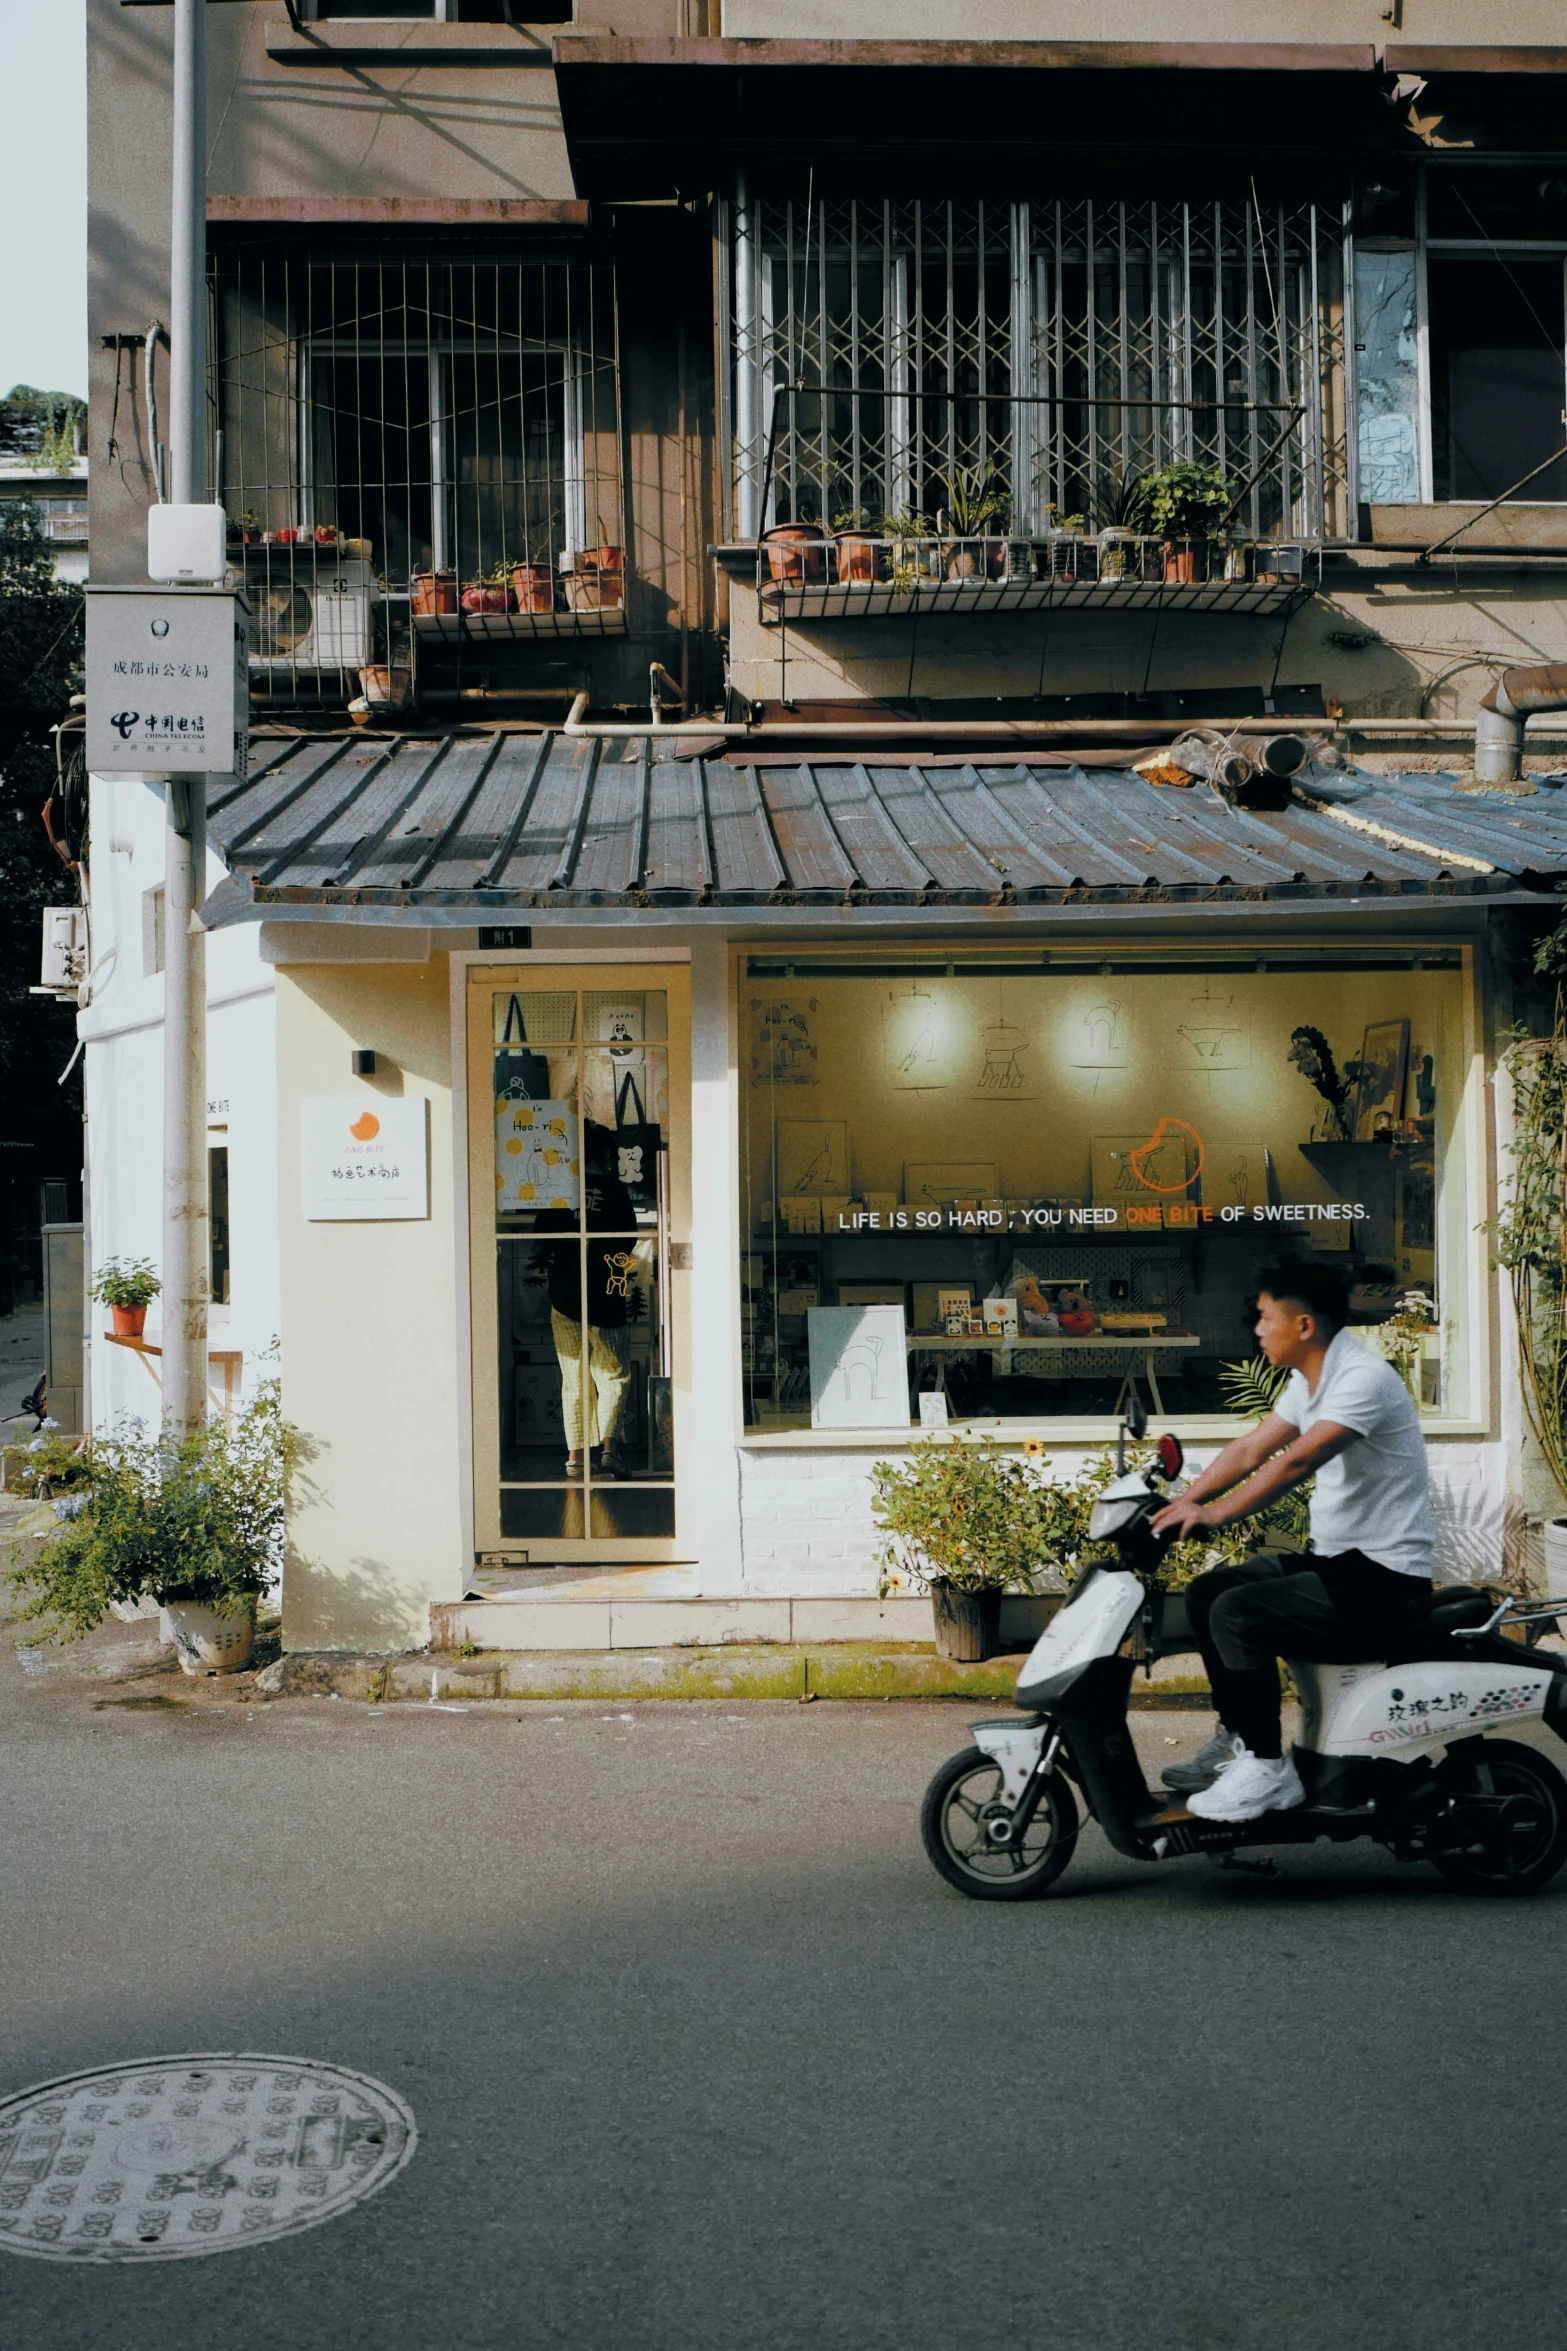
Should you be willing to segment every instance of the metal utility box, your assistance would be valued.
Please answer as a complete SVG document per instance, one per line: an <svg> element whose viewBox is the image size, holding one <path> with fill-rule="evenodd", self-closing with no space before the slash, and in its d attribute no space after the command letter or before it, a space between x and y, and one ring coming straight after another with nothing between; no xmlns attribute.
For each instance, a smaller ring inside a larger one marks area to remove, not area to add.
<svg viewBox="0 0 1567 2351"><path fill-rule="evenodd" d="M87 766L99 774L244 774L247 768L249 719L248 600L230 590L195 588L152 591L90 587L87 594Z"/></svg>
<svg viewBox="0 0 1567 2351"><path fill-rule="evenodd" d="M83 1224L78 1222L45 1224L41 1230L45 1326L45 1343L49 1414L67 1434L81 1431L84 1400L85 1268Z"/></svg>

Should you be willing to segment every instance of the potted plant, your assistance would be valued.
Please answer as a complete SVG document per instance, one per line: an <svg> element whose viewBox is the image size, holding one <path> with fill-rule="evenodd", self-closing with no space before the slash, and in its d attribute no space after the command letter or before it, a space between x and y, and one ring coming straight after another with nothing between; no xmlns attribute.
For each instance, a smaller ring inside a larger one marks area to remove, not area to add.
<svg viewBox="0 0 1567 2351"><path fill-rule="evenodd" d="M461 610L474 614L494 614L507 612L511 605L510 565L503 561L486 572L478 574L463 587L460 598Z"/></svg>
<svg viewBox="0 0 1567 2351"><path fill-rule="evenodd" d="M834 516L834 536L837 577L841 583L871 583L886 577L887 551L877 534L877 520L862 509L851 509Z"/></svg>
<svg viewBox="0 0 1567 2351"><path fill-rule="evenodd" d="M60 1521L33 1558L12 1569L7 1579L20 1598L20 1618L40 1625L46 1638L74 1639L92 1630L117 1605L153 1600L165 1611L182 1670L191 1675L240 1670L251 1654L256 1603L280 1575L288 1484L298 1448L297 1432L282 1418L278 1383L273 1379L230 1423L218 1418L179 1443L147 1434L138 1424L86 1441L79 1483L55 1508Z"/></svg>
<svg viewBox="0 0 1567 2351"><path fill-rule="evenodd" d="M938 532L944 536L949 524L955 538L942 549L945 575L948 580L983 578L1000 572L1005 560L1005 537L1011 524L1012 500L1003 478L993 460L981 466L956 467L941 476L948 502L937 518Z"/></svg>
<svg viewBox="0 0 1567 2351"><path fill-rule="evenodd" d="M1034 1591L1037 1571L1058 1561L1066 1525L1063 1512L1070 1490L1046 1484L1030 1461L1002 1451L993 1440L959 1438L916 1442L901 1466L882 1461L872 1466L873 1521L887 1538L880 1555L882 1595L910 1580L931 1593L938 1653L959 1662L979 1662L998 1647L1000 1601L1005 1590Z"/></svg>
<svg viewBox="0 0 1567 2351"><path fill-rule="evenodd" d="M511 565L510 575L512 591L517 611L527 613L548 613L554 610L554 575L551 563L525 561Z"/></svg>
<svg viewBox="0 0 1567 2351"><path fill-rule="evenodd" d="M161 1292L161 1283L150 1259L112 1257L98 1270L89 1295L110 1308L114 1335L135 1338L142 1337L148 1305Z"/></svg>
<svg viewBox="0 0 1567 2351"><path fill-rule="evenodd" d="M458 610L458 591L455 570L443 569L438 571L417 572L413 576L411 604L413 615L455 614Z"/></svg>
<svg viewBox="0 0 1567 2351"><path fill-rule="evenodd" d="M393 665L370 665L360 668L358 673L366 705L401 710L408 701L412 686L412 671L410 667Z"/></svg>
<svg viewBox="0 0 1567 2351"><path fill-rule="evenodd" d="M819 523L804 520L772 525L762 535L767 551L770 576L776 581L821 580L825 575L825 532Z"/></svg>
<svg viewBox="0 0 1567 2351"><path fill-rule="evenodd" d="M1173 461L1141 476L1127 502L1130 526L1160 539L1164 549L1163 575L1167 582L1195 584L1207 579L1208 544L1235 502L1236 487L1217 469L1182 460Z"/></svg>
<svg viewBox="0 0 1567 2351"><path fill-rule="evenodd" d="M922 512L903 508L886 517L885 528L889 540L892 583L895 593L908 594L924 579L938 580L941 576L942 552L935 525Z"/></svg>

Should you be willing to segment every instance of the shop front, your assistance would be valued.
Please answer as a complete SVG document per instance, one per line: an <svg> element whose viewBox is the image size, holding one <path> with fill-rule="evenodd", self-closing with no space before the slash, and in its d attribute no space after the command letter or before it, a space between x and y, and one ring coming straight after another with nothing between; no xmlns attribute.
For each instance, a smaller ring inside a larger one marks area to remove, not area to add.
<svg viewBox="0 0 1567 2351"><path fill-rule="evenodd" d="M289 799L288 761L244 785L214 822L235 844L209 920L256 923L277 978L285 1401L307 1435L311 1489L296 1514L285 1629L294 1647L409 1646L460 1627L486 1644L584 1646L687 1638L789 1636L812 1606L844 1636L887 1630L870 1509L872 1463L943 1430L1041 1450L1062 1475L1106 1439L1131 1392L1201 1449L1240 1425L1254 1263L1284 1248L1332 1252L1350 1275L1356 1327L1409 1378L1429 1435L1447 1573L1495 1571L1522 1440L1483 1220L1494 1210L1496 1144L1487 1072L1507 1006L1497 974L1511 909L1541 906L1555 822L1525 801L1492 826L1447 788L1366 785L1352 811L1300 799L1278 816L1196 807L1127 774L1083 778L1040 767L864 768L885 824L880 844L853 824L845 769L689 760L555 739L569 837L505 820L454 844L432 887L346 887L317 877L352 868L355 815L337 784L336 832L292 848L264 805ZM366 1102L426 1096L431 1177L427 1214L359 1222L318 1215L287 1163L323 1095L338 1097ZM899 777L922 780L924 890L891 887ZM942 889L940 867L1006 852L1007 887ZM267 837L265 865L238 841L242 809ZM825 887L830 851L853 865L856 887ZM1073 871L1056 853L1070 814Z"/></svg>

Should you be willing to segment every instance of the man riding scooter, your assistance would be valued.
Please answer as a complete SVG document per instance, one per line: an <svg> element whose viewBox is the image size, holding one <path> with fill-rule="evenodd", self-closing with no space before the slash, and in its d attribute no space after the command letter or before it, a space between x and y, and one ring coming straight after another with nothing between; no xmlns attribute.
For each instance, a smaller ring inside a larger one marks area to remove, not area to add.
<svg viewBox="0 0 1567 2351"><path fill-rule="evenodd" d="M1247 1519L1310 1477L1316 1480L1310 1507L1311 1550L1302 1554L1270 1554L1212 1570L1186 1588L1188 1615L1209 1676L1220 1727L1189 1765L1171 1767L1163 1776L1199 1818L1236 1823L1301 1804L1306 1794L1293 1760L1282 1753L1278 1657L1351 1664L1377 1659L1418 1626L1430 1602L1433 1526L1424 1441L1412 1396L1390 1364L1361 1346L1348 1328L1348 1283L1336 1268L1304 1258L1282 1257L1258 1267L1256 1337L1262 1354L1291 1377L1261 1425L1230 1442L1186 1490L1152 1519L1153 1532L1174 1542Z"/></svg>

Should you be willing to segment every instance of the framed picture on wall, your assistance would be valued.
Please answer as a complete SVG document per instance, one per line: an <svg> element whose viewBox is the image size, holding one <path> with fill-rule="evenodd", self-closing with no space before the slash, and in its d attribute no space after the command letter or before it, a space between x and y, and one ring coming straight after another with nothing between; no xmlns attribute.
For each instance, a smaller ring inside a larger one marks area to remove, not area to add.
<svg viewBox="0 0 1567 2351"><path fill-rule="evenodd" d="M1368 1024L1364 1032L1355 1105L1354 1141L1369 1142L1397 1127L1403 1121L1411 1025L1407 1018Z"/></svg>
<svg viewBox="0 0 1567 2351"><path fill-rule="evenodd" d="M777 1123L777 1182L780 1196L849 1195L849 1144L847 1122L835 1120L780 1119Z"/></svg>

